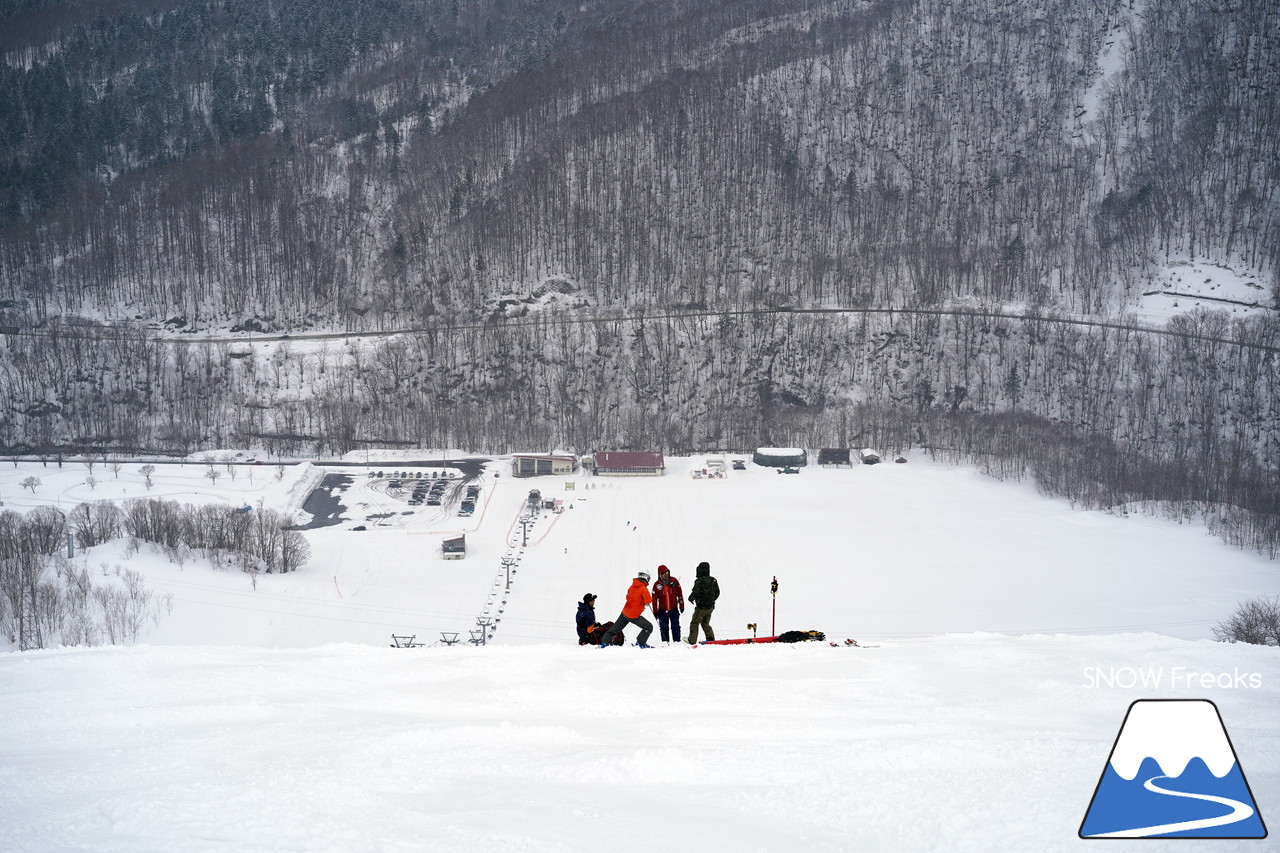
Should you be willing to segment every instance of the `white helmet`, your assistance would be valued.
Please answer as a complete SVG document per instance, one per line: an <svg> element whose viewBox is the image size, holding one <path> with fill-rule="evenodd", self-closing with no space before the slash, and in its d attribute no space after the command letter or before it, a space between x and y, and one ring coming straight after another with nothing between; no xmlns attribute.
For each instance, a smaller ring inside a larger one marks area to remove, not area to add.
<svg viewBox="0 0 1280 853"><path fill-rule="evenodd" d="M637 579L641 580L647 583L650 579L650 575L646 572L642 571L637 574Z"/></svg>

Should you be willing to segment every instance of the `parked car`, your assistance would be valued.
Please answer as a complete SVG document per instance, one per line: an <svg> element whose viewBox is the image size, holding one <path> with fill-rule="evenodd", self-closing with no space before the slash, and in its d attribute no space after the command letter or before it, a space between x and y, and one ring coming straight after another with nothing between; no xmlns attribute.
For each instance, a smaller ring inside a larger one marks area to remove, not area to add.
<svg viewBox="0 0 1280 853"><path fill-rule="evenodd" d="M746 465L745 460L737 459L732 461L732 468L735 470L746 470Z"/></svg>
<svg viewBox="0 0 1280 853"><path fill-rule="evenodd" d="M778 474L796 474L800 473L798 468L790 466L783 467L785 468L778 469Z"/></svg>

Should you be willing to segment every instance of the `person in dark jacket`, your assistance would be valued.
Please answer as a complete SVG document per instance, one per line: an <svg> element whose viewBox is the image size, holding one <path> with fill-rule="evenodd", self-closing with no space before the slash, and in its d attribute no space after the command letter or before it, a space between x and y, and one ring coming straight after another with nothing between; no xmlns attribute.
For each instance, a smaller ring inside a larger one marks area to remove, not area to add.
<svg viewBox="0 0 1280 853"><path fill-rule="evenodd" d="M680 641L680 615L684 610L685 606L683 594L679 581L671 576L667 566L661 564L658 568L658 578L654 583L652 589L652 609L659 623L662 642Z"/></svg>
<svg viewBox="0 0 1280 853"><path fill-rule="evenodd" d="M710 574L709 562L698 563L696 570L696 579L688 600L696 606L690 621L688 642L692 645L696 644L700 626L705 632L707 640L714 640L715 636L710 620L720 593L717 580Z"/></svg>
<svg viewBox="0 0 1280 853"><path fill-rule="evenodd" d="M598 632L599 624L596 620L594 612L594 603L597 596L588 592L579 603L576 619L578 636L580 645L598 645L600 636Z"/></svg>

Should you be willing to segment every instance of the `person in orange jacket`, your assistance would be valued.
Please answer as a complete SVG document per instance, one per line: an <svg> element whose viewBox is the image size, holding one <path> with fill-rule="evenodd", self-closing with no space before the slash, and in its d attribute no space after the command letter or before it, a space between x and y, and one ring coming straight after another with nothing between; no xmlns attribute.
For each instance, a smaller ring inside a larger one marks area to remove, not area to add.
<svg viewBox="0 0 1280 853"><path fill-rule="evenodd" d="M643 616L644 608L651 604L652 600L648 587L650 577L648 573L642 571L637 574L626 594L626 600L622 613L602 638L601 649L612 644L613 636L629 624L636 624L641 630L636 645L642 648L652 648L646 643L653 630L653 624Z"/></svg>

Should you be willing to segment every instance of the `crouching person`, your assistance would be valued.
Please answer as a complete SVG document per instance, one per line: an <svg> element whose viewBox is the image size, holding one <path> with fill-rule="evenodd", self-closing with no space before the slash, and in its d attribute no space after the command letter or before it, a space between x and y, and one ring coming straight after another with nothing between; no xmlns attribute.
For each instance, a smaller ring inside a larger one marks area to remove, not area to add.
<svg viewBox="0 0 1280 853"><path fill-rule="evenodd" d="M605 634L600 645L604 648L612 643L614 635L630 624L636 624L640 629L636 645L642 648L652 648L646 643L653 630L653 624L643 616L644 609L651 604L652 600L648 587L650 577L648 573L642 571L637 574L626 594L626 601L621 614Z"/></svg>
<svg viewBox="0 0 1280 853"><path fill-rule="evenodd" d="M596 620L594 610L594 603L598 597L588 592L579 603L576 618L577 632L580 645L599 644L600 640L599 624Z"/></svg>

